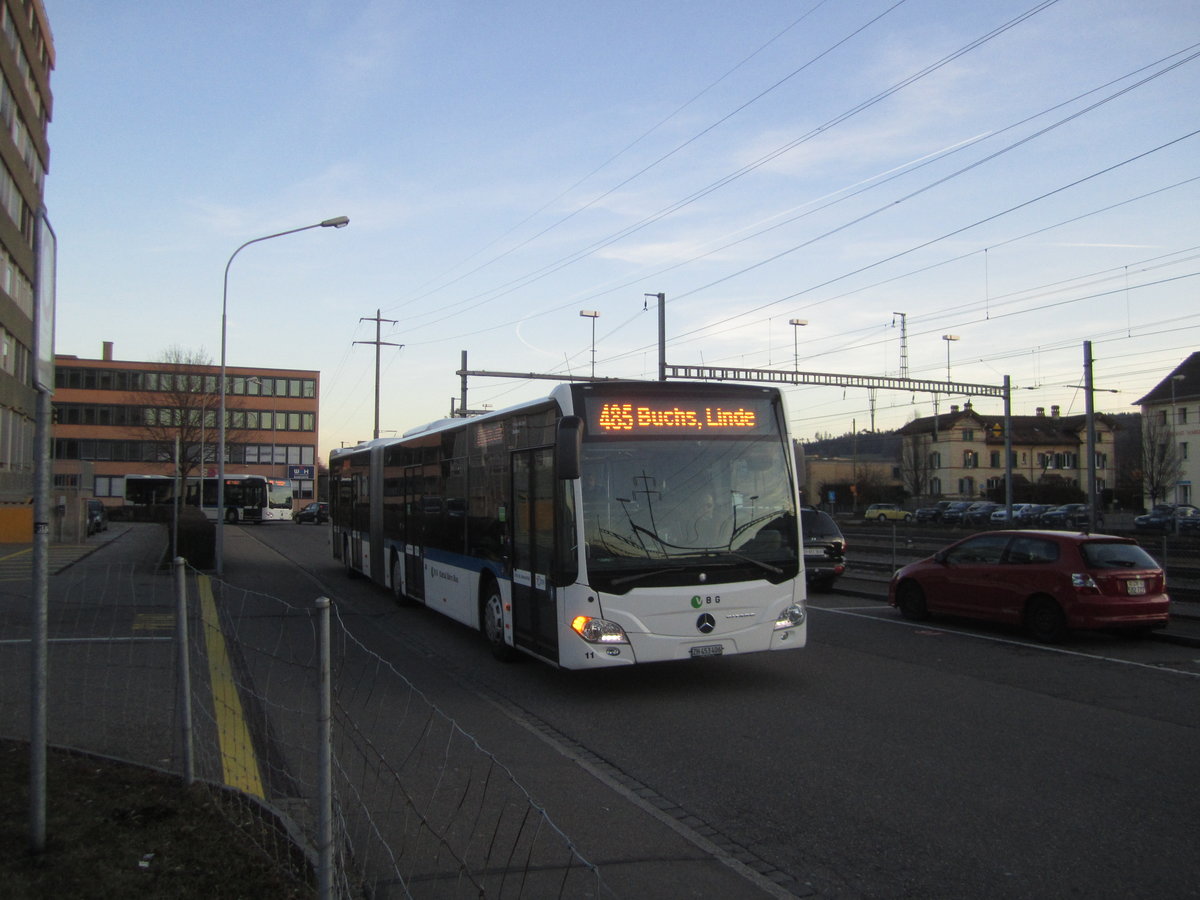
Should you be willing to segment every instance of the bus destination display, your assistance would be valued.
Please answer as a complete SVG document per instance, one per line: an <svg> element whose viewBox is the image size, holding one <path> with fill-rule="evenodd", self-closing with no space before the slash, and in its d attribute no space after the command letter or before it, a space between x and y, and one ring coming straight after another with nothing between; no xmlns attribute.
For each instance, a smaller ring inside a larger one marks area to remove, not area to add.
<svg viewBox="0 0 1200 900"><path fill-rule="evenodd" d="M590 436L645 436L678 435L705 432L712 434L764 435L775 432L770 400L751 398L728 398L722 402L676 402L670 399L641 399L627 403L616 397L590 398L586 404L587 431Z"/></svg>

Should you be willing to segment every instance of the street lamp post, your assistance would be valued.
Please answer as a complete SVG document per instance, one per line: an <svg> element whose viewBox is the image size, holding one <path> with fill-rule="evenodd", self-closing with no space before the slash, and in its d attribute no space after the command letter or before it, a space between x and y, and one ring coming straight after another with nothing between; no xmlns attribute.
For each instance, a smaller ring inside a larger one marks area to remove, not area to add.
<svg viewBox="0 0 1200 900"><path fill-rule="evenodd" d="M600 315L599 311L591 310L580 310L578 315L591 319L592 326L591 345L591 377L595 379L595 328L596 320Z"/></svg>
<svg viewBox="0 0 1200 900"><path fill-rule="evenodd" d="M950 351L951 342L960 341L960 335L950 334L943 334L942 339L946 341L947 361L947 382L952 381L951 374Z"/></svg>
<svg viewBox="0 0 1200 900"><path fill-rule="evenodd" d="M799 327L808 325L808 320L796 318L789 319L789 324L793 326L794 344L794 371L798 372L798 331Z"/></svg>
<svg viewBox="0 0 1200 900"><path fill-rule="evenodd" d="M219 393L218 436L217 459L218 466L216 535L215 544L215 568L218 576L223 575L223 529L225 517L224 493L226 444L226 387L227 309L229 271L234 259L244 249L252 244L316 228L342 228L349 224L349 217L337 216L314 224L267 235L247 241L239 246L230 256L224 272L221 330L220 368L217 388Z"/></svg>
<svg viewBox="0 0 1200 900"><path fill-rule="evenodd" d="M1171 376L1170 382L1171 390L1171 426L1170 431L1172 445L1176 444L1176 434L1178 422L1178 413L1176 405L1176 383L1185 380L1184 374L1176 374ZM1179 502L1180 489L1177 475L1175 487L1175 501Z"/></svg>

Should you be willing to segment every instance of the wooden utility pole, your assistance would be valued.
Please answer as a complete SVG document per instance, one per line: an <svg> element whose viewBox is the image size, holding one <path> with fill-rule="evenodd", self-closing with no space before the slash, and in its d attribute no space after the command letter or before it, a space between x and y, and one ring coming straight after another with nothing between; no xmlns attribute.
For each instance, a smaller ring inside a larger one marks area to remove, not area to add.
<svg viewBox="0 0 1200 900"><path fill-rule="evenodd" d="M401 348L405 345L391 342L385 342L381 340L381 325L384 321L395 325L398 320L381 319L381 311L377 309L375 318L361 316L360 321L374 321L376 325L376 339L372 341L355 341L354 344L372 344L376 347L375 371L374 420L373 438L378 440L380 433L380 348L385 345Z"/></svg>

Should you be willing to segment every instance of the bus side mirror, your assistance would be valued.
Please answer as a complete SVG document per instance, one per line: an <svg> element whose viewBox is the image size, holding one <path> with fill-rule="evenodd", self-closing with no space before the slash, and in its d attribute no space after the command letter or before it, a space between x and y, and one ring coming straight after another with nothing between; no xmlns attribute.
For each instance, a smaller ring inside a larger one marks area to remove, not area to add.
<svg viewBox="0 0 1200 900"><path fill-rule="evenodd" d="M555 465L558 479L576 479L580 477L580 470L583 422L579 416L565 416L558 421L555 452Z"/></svg>

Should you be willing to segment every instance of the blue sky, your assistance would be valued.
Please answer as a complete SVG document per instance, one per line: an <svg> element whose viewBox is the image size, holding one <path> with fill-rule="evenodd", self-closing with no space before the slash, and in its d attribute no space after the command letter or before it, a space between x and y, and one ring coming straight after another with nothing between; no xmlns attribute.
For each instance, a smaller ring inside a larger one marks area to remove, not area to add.
<svg viewBox="0 0 1200 900"><path fill-rule="evenodd" d="M1123 412L1197 346L1200 329L1200 14L1193 0L1131 3L1114 0L884 0L728 3L224 2L45 0L57 52L46 203L59 240L57 352L95 358L110 339L118 359L157 360L172 346L219 356L222 279L227 259L243 241L346 214L350 227L307 231L249 246L230 267L228 364L321 370L321 451L372 436L375 351L375 311L384 318L382 360L381 431L395 433L448 414L463 350L473 370L588 374L594 309L596 375L655 377L657 313L644 294L666 293L667 362L813 371L899 376L903 312L910 377L945 380L972 383L1014 383L1013 413L1083 412L1083 341L1093 341L1098 411ZM928 396L866 390L801 386L786 389L795 437L897 426L934 408ZM471 378L469 405L502 407L546 392L549 382ZM977 409L999 413L998 401L977 400Z"/></svg>

